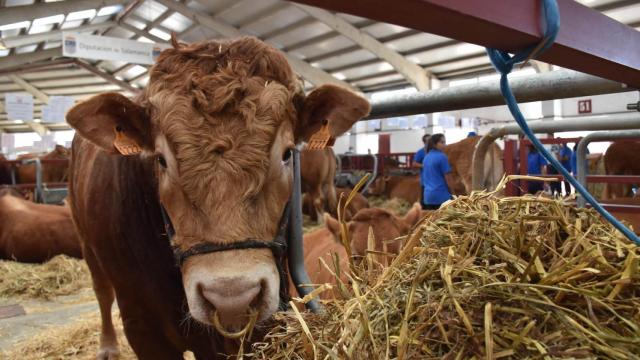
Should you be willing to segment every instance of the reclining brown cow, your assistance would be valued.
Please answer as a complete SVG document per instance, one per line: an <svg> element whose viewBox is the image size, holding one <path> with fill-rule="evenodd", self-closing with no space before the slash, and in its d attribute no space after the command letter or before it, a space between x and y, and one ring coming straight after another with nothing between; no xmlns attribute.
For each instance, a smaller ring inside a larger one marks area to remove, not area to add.
<svg viewBox="0 0 640 360"><path fill-rule="evenodd" d="M410 211L403 217L396 216L383 209L377 208L367 208L360 211L347 223L350 239L351 250L355 261L360 261L367 253L369 228L372 228L375 241L375 250L380 251L386 250L391 255L398 254L403 244L397 239L407 234L422 216L420 204L414 204ZM340 233L339 222L329 214L325 212L324 217L325 226L304 235L304 260L306 269L313 284L322 284L326 283L337 285L337 281L334 274L337 270L334 265L332 256L337 255L339 259L340 280L344 283L349 282L346 274L349 270L349 263L346 250L340 241ZM323 299L331 298L337 295L336 291L325 291L319 296ZM389 263L382 258L378 257L378 262L382 264ZM319 260L323 259L328 268Z"/></svg>
<svg viewBox="0 0 640 360"><path fill-rule="evenodd" d="M225 358L221 335L208 327L216 320L228 331L237 331L245 326L251 313L257 313L259 322L268 318L279 308L281 282L275 255L271 248L292 189L292 149L320 129L326 119L332 136L339 136L370 111L368 102L350 91L333 85L323 85L305 96L301 80L293 73L282 52L253 38L243 38L238 40L184 45L173 41L173 48L163 51L150 71L149 84L137 99L131 100L113 93L99 95L75 106L67 115L67 122L76 129L70 173L70 204L93 280L102 315L102 330L99 358L112 358L119 352L109 310L116 296L127 338L139 359L181 359L184 350L191 350L198 359ZM165 232L161 203L176 232L170 244ZM176 266L172 245L183 260ZM124 157L116 153L134 153L141 149L141 154Z"/></svg>
<svg viewBox="0 0 640 360"><path fill-rule="evenodd" d="M14 190L0 188L0 259L7 259L30 263L41 263L61 254L78 258L83 258L80 245L70 213L69 208L61 206L38 204L23 199L21 194Z"/></svg>

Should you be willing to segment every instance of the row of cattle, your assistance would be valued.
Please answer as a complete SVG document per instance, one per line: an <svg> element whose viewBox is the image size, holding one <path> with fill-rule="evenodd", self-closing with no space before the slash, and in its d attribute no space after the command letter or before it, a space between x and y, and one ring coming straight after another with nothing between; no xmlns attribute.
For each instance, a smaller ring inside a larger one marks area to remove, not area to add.
<svg viewBox="0 0 640 360"><path fill-rule="evenodd" d="M0 185L9 185L14 181L18 184L32 184L36 183L36 165L32 163L22 165L22 161L32 159L38 158L43 161L42 170L42 182L46 183L63 182L67 180L68 174L68 162L70 155L70 150L65 147L57 144L53 150L45 154L41 154L33 153L20 155L13 164L9 164L5 156L0 153ZM47 163L48 160L61 160L54 163Z"/></svg>

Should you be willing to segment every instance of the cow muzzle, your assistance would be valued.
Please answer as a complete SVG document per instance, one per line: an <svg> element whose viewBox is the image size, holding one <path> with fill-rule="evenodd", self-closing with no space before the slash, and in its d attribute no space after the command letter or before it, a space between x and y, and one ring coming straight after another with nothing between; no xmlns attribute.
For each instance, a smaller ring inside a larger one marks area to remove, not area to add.
<svg viewBox="0 0 640 360"><path fill-rule="evenodd" d="M257 321L265 320L278 310L280 299L279 293L280 281L278 270L274 264L274 259L269 250L261 249L249 249L240 251L228 251L204 255L190 259L183 266L183 279L187 300L192 318L207 325L220 325L228 331L233 332L242 329L250 320L252 316L257 315Z"/></svg>

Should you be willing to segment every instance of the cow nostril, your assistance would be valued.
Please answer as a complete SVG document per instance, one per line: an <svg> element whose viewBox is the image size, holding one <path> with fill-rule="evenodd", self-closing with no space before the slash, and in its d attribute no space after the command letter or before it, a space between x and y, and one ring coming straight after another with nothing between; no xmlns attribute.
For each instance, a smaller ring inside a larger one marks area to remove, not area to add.
<svg viewBox="0 0 640 360"><path fill-rule="evenodd" d="M211 314L216 313L220 320L224 324L236 324L246 322L246 315L255 309L259 309L261 305L263 294L263 286L262 282L250 285L239 282L215 282L217 283L200 286L200 293L205 301L210 307Z"/></svg>

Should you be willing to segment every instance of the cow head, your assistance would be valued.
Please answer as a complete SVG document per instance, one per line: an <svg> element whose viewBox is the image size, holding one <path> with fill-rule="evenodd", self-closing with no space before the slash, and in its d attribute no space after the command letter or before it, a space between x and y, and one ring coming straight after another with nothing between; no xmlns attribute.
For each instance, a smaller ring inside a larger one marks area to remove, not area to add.
<svg viewBox="0 0 640 360"><path fill-rule="evenodd" d="M367 189L367 190L370 195L374 195L378 196L381 195L385 195L387 184L390 180L390 176L384 176L382 177L377 177L371 184Z"/></svg>
<svg viewBox="0 0 640 360"><path fill-rule="evenodd" d="M383 209L379 208L366 208L359 211L347 224L348 230L350 237L350 245L353 256L365 256L368 244L368 237L369 229L371 226L375 238L376 250L381 252L384 248L383 243L387 241L387 250L389 253L398 254L403 245L398 241L391 241L407 234L410 230L418 221L421 217L421 206L417 203L402 217L398 217ZM333 233L336 240L340 238L340 229L339 222L329 214L325 213L324 218L327 228Z"/></svg>
<svg viewBox="0 0 640 360"><path fill-rule="evenodd" d="M142 149L142 156L153 157L156 162L160 201L164 205L176 231L173 245L184 251L203 242L226 244L252 239L270 240L274 238L283 210L292 190L292 149L320 129L325 119L333 137L342 134L370 111L368 102L350 91L333 85L323 85L305 96L299 79L292 71L283 54L254 38L244 38L233 41L185 45L174 42L174 48L165 50L151 69L149 85L135 102L115 93L98 95L74 107L67 115L67 120L82 136L108 152L116 153L115 138ZM190 257L180 266L191 317L203 323L211 324L214 313L226 329L237 329L247 321L247 313L257 311L260 319L265 319L278 309L280 284L274 256L269 249L246 249L217 252Z"/></svg>

